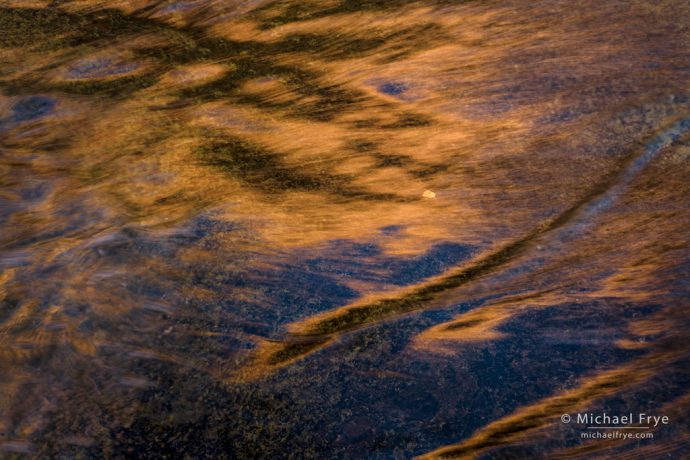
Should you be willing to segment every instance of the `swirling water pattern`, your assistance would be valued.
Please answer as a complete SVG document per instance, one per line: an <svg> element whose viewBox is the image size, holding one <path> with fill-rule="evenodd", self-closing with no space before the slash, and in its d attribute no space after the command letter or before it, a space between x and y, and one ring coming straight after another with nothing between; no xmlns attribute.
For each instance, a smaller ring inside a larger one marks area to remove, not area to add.
<svg viewBox="0 0 690 460"><path fill-rule="evenodd" d="M54 458L680 458L690 454L690 350L688 332L690 205L690 5L679 0L576 2L557 0L466 0L184 1L2 0L0 12L0 456ZM576 411L667 414L673 422L654 431L654 440L586 440L558 417Z"/></svg>

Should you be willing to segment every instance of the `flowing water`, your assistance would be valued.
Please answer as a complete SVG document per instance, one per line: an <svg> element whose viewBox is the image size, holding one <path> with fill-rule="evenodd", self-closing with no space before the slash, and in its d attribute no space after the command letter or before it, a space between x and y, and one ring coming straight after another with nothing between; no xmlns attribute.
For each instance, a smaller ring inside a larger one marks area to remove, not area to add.
<svg viewBox="0 0 690 460"><path fill-rule="evenodd" d="M187 1L1 0L0 5L0 456L11 458L584 458L675 459L690 455L690 7L687 1L443 0L191 0ZM671 422L652 429L653 439L583 439L581 425L561 423L562 413L665 414Z"/></svg>

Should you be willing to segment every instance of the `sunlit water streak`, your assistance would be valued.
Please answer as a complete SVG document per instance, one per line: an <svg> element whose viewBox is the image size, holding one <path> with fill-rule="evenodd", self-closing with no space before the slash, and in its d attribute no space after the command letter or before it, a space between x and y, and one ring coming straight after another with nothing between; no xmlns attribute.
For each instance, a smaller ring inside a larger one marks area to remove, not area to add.
<svg viewBox="0 0 690 460"><path fill-rule="evenodd" d="M592 6L562 1L333 1L37 2L0 1L0 455L50 457L409 458L414 456L504 458L682 458L688 451L688 227L688 181L690 90L689 6L684 2L605 1ZM579 411L664 413L674 421L651 441L582 441L576 429L559 423L560 413Z"/></svg>

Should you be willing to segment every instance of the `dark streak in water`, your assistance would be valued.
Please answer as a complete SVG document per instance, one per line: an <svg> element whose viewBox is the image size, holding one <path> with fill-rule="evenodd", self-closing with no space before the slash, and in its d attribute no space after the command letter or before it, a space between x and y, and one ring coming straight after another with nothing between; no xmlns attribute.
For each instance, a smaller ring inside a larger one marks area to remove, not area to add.
<svg viewBox="0 0 690 460"><path fill-rule="evenodd" d="M365 200L409 201L409 199L391 194L377 194L347 186L346 178L322 175L309 175L302 171L282 165L279 160L279 155L242 140L221 136L217 142L206 145L201 148L199 153L204 163L222 170L254 187L259 188L266 192L275 192L292 190L319 191L333 194L345 198L357 198Z"/></svg>
<svg viewBox="0 0 690 460"><path fill-rule="evenodd" d="M43 46L77 46L124 38L147 32L159 34L172 42L169 46L139 49L135 52L140 56L157 60L160 68L137 75L105 80L70 81L51 83L32 77L2 83L6 90L17 93L58 91L75 94L97 94L118 99L126 98L136 91L155 85L161 73L173 66L187 63L223 61L229 65L230 75L202 86L179 91L180 97L193 98L198 102L226 99L259 107L279 108L271 102L236 94L236 90L248 79L269 76L281 76L303 98L316 98L316 101L304 102L297 100L285 105L293 116L320 121L329 121L346 108L350 111L365 95L361 92L319 82L320 74L301 68L275 64L275 56L284 53L306 52L319 54L328 59L340 59L371 52L391 40L405 37L405 49L429 47L431 36L439 37L439 26L432 24L417 26L393 32L388 36L366 40L353 37L339 37L335 43L332 37L298 34L288 36L279 42L270 44L253 41L241 41L208 37L202 29L191 27L174 27L158 21L134 15L124 15L121 11L106 9L96 13L74 14L59 10L0 8L0 29L9 31L0 46L28 46L38 42ZM427 126L431 122L422 115L409 113L402 115L399 121L383 126L391 129Z"/></svg>

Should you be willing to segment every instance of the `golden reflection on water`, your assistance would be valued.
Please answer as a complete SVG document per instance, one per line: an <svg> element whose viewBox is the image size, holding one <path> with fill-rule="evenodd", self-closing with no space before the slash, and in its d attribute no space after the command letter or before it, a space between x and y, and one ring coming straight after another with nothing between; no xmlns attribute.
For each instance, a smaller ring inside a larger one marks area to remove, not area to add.
<svg viewBox="0 0 690 460"><path fill-rule="evenodd" d="M0 333L0 450L8 454L122 456L146 445L162 456L177 438L190 456L274 457L290 448L304 458L342 455L362 458L530 455L583 458L589 455L678 455L688 448L688 432L680 423L652 445L580 442L555 420L562 412L614 407L616 398L635 408L687 418L687 342L688 138L690 112L688 6L685 2L602 1L596 6L559 1L268 1L0 2ZM398 399L405 391L426 399L407 407ZM536 339L550 368L525 348ZM439 394L428 395L430 381L438 385ZM454 374L441 383L434 372Z"/></svg>

